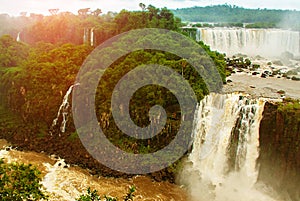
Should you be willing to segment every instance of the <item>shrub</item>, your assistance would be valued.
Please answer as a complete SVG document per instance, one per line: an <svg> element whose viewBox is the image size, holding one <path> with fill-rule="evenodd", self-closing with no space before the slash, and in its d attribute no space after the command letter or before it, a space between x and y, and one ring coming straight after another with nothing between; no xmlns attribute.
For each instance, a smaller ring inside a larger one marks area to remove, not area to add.
<svg viewBox="0 0 300 201"><path fill-rule="evenodd" d="M90 187L87 190L87 194L80 195L80 197L75 201L101 201L101 198L98 193L97 190L93 190L93 192ZM135 189L135 186L131 186L133 187L130 187L128 192L124 197L124 201L133 201ZM103 201L116 201L119 199L105 195L104 196L103 195L104 199Z"/></svg>
<svg viewBox="0 0 300 201"><path fill-rule="evenodd" d="M41 175L40 171L30 164L29 165L14 163L8 164L4 163L3 159L0 159L0 193L2 201L13 201L11 200L18 201L35 201L43 199L46 200L48 199L48 196L44 194L41 190L42 185L39 183L41 180Z"/></svg>
<svg viewBox="0 0 300 201"><path fill-rule="evenodd" d="M97 190L95 190L91 191L90 186L87 190L87 194L85 195L86 194L80 195L81 196L77 199L75 200L77 201L101 201L101 199L99 195L98 194Z"/></svg>

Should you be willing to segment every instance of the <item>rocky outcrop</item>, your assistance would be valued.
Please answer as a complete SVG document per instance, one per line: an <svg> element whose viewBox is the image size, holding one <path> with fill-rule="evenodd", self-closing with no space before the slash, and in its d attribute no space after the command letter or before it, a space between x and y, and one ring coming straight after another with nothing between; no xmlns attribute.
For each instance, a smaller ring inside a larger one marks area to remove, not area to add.
<svg viewBox="0 0 300 201"><path fill-rule="evenodd" d="M260 156L258 160L259 164L259 180L260 180L270 185L278 192L285 196L289 196L292 201L300 201L300 186L299 188L300 180L300 111L294 108L282 109L278 104L266 103L263 114L263 118L260 125Z"/></svg>

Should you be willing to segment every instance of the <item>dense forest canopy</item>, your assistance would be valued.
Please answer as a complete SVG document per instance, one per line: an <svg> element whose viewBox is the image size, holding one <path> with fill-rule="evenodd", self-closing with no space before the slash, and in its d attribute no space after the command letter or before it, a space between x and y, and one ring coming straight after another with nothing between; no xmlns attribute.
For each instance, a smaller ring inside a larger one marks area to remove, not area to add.
<svg viewBox="0 0 300 201"><path fill-rule="evenodd" d="M181 21L173 15L171 11L165 8L160 9L150 5L149 6L141 5L141 11L131 11L123 10L119 13L113 13L101 14L100 10L88 13L81 9L77 15L69 13L60 13L49 16L33 15L28 17L22 16L14 18L4 15L0 15L0 33L5 35L0 36L0 50L1 54L0 69L0 85L1 105L5 106L7 110L13 111L29 129L29 137L45 137L50 129L55 133L60 132L58 127L51 127L65 93L74 82L79 69L87 57L99 44L116 35L130 30L142 28L161 28L180 32ZM138 141L128 138L120 140L121 133L113 123L106 124L113 119L109 106L109 99L113 86L122 75L142 63L146 64L153 63L171 67L179 74L189 81L199 100L209 93L202 79L183 58L162 51L142 50L124 56L115 62L105 74L106 83L102 83L99 87L100 94L95 98L98 104L96 107L98 120L109 138L124 149L132 147ZM139 142L134 151L139 152L144 152L146 147L151 151L159 149L165 141L169 141L176 132L180 118L177 101L166 89L149 86L142 89L134 95L131 107L131 113L136 124L143 126L149 123L147 112L154 103L158 103L168 110L168 124L162 133L171 137L161 141L159 136L151 142L145 140ZM211 51L208 47L201 42L197 44L204 49L213 60L218 69L223 81L225 81L225 62L224 55ZM68 119L67 130L69 135L75 131L71 118ZM151 103L151 99L156 100Z"/></svg>
<svg viewBox="0 0 300 201"><path fill-rule="evenodd" d="M196 22L204 22L227 23L258 23L273 24L273 26L285 28L300 28L300 11L291 10L257 9L250 9L224 4L226 5L221 5L201 7L184 8L180 9L172 10L175 16L180 17L183 21Z"/></svg>
<svg viewBox="0 0 300 201"><path fill-rule="evenodd" d="M146 7L141 11L131 11L123 10L119 13L108 12L107 14L101 14L100 8L92 12L82 11L85 9L80 9L77 16L69 12L65 12L46 16L35 14L28 16L11 17L5 14L0 15L0 35L8 34L15 38L19 37L20 41L32 44L42 41L54 44L72 43L78 45L87 42L89 43L91 39L90 37L92 30L94 34L94 47L111 37L118 34L129 30L148 27L149 28L162 28L172 30L177 30L180 25L180 19L175 17L171 11L166 8L159 9L149 5L146 9Z"/></svg>

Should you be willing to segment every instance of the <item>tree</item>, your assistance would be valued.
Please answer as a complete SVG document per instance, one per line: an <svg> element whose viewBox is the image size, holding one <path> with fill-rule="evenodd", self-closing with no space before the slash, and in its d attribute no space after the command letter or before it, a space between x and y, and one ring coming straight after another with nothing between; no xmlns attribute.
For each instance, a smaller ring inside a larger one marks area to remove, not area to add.
<svg viewBox="0 0 300 201"><path fill-rule="evenodd" d="M59 9L51 9L47 10L49 11L51 15L56 15L58 13Z"/></svg>
<svg viewBox="0 0 300 201"><path fill-rule="evenodd" d="M139 3L139 7L143 10L141 11L145 11L146 7L146 5L142 3Z"/></svg>
<svg viewBox="0 0 300 201"><path fill-rule="evenodd" d="M95 16L99 16L102 12L102 10L98 8L96 10L91 13Z"/></svg>
<svg viewBox="0 0 300 201"><path fill-rule="evenodd" d="M24 44L16 41L9 35L3 35L0 39L0 67L14 67L19 65L23 62L25 61L28 56L29 52L29 48Z"/></svg>
<svg viewBox="0 0 300 201"><path fill-rule="evenodd" d="M79 9L78 11L78 15L86 16L90 9L91 8L82 8L84 9Z"/></svg>
<svg viewBox="0 0 300 201"><path fill-rule="evenodd" d="M0 193L2 201L12 201L10 200L19 201L35 201L43 199L47 201L47 195L43 192L41 190L42 185L39 183L41 180L41 172L34 167L30 163L29 165L19 164L15 163L9 164L4 163L3 159L0 159Z"/></svg>
<svg viewBox="0 0 300 201"><path fill-rule="evenodd" d="M87 190L87 194L84 194L80 195L80 197L75 200L77 201L101 201L101 197L98 194L97 190L91 190L90 186ZM131 186L129 189L128 193L124 196L124 201L133 201L135 189L135 186ZM117 198L105 195L103 196L105 200L106 201L117 201Z"/></svg>

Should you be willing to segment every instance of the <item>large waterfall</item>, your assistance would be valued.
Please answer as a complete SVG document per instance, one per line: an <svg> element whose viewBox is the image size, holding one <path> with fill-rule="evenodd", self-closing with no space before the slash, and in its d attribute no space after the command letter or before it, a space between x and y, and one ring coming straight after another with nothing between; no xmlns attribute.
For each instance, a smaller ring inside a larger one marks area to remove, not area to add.
<svg viewBox="0 0 300 201"><path fill-rule="evenodd" d="M210 46L212 50L217 50L226 54L231 55L241 53L251 56L259 55L267 57L276 57L287 51L296 55L300 55L300 32L287 30L273 29L257 29L235 28L197 28L196 40L202 40L206 44Z"/></svg>
<svg viewBox="0 0 300 201"><path fill-rule="evenodd" d="M198 201L255 201L272 201L267 192L262 192L263 186L260 186L260 190L257 190L257 182L258 170L256 162L259 155L259 124L261 119L264 106L264 101L261 99L250 99L243 95L239 94L211 94L201 101L195 114L194 137L193 148L188 157L180 177L180 182L186 185L193 200Z"/></svg>

